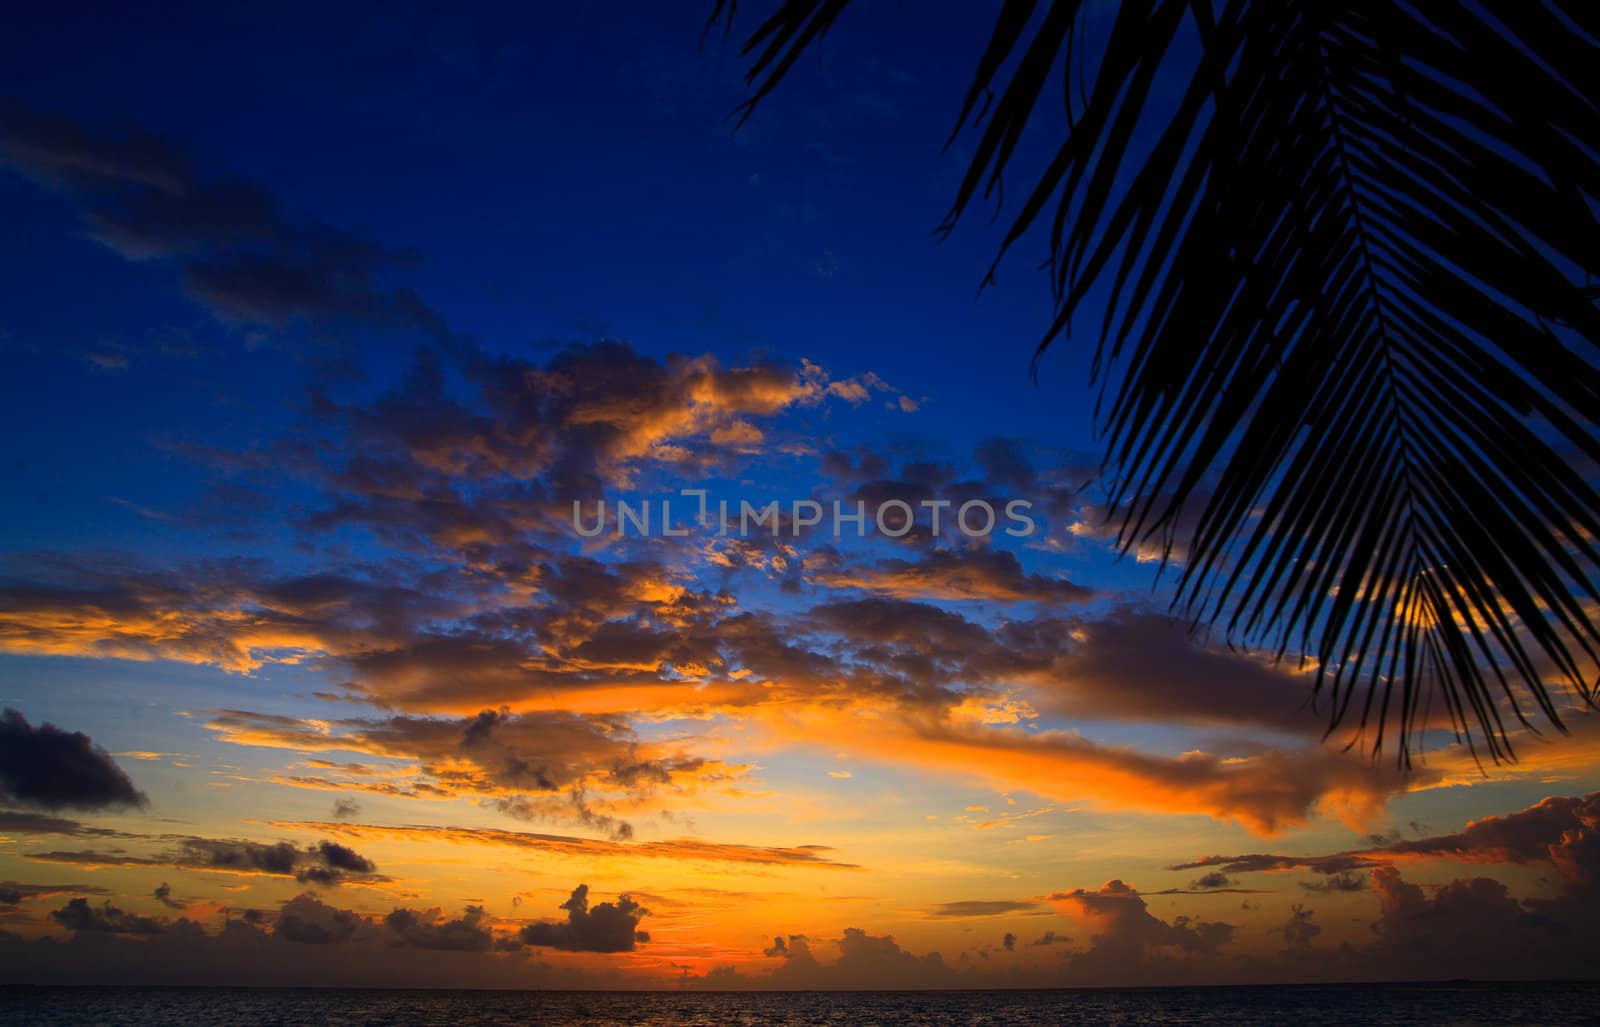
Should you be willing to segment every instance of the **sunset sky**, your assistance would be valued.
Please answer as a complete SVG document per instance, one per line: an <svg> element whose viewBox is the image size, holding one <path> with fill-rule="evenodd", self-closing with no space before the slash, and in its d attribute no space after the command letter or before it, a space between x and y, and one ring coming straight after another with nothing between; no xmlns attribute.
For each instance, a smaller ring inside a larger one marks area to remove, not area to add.
<svg viewBox="0 0 1600 1027"><path fill-rule="evenodd" d="M741 130L727 116L745 92L736 46L699 35L710 5L594 3L465 16L422 5L345 17L340 5L220 5L187 13L13 12L0 42L0 326L6 486L0 495L0 792L0 981L742 988L1012 986L1589 975L1600 899L1600 723L1567 698L1569 733L1516 734L1518 763L1478 766L1439 712L1409 773L1335 732L1294 661L1276 665L1172 621L1156 546L1119 555L1102 503L1088 333L1056 344L1030 381L1029 359L1053 308L1034 252L1020 247L979 294L1002 231L980 215L934 240L972 141L941 154L991 15L928 18L913 46L883 47L880 26L909 18L896 4L863 5ZM901 539L783 523L782 534L579 537L571 506L671 498L676 523L693 508L684 488L733 502L1028 501L1034 535L933 533L925 515Z"/></svg>

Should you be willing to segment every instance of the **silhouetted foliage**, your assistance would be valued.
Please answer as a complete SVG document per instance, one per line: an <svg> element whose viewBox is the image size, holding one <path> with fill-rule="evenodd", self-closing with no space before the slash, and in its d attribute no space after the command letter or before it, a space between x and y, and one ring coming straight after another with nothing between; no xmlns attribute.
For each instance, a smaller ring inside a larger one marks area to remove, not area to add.
<svg viewBox="0 0 1600 1027"><path fill-rule="evenodd" d="M1600 6L1587 0L1420 3L1391 0L1128 0L1112 11L1083 0L1004 0L951 136L973 129L977 146L942 229L949 230L977 197L995 197L1040 100L1064 96L1068 129L1015 212L1000 255L1037 227L1046 234L1057 310L1034 359L1093 305L1103 304L1094 370L1121 545L1182 547L1177 605L1236 640L1316 663L1315 690L1331 699L1330 732L1355 713L1352 742L1380 752L1391 729L1403 763L1438 697L1459 737L1484 739L1494 759L1512 756L1507 729L1538 709L1559 728L1564 696L1595 702L1600 498L1579 466L1599 462L1600 318L1592 276L1599 268ZM846 9L845 0L785 0L744 42L751 93L738 112L745 118ZM711 21L731 24L735 3L721 0Z"/></svg>

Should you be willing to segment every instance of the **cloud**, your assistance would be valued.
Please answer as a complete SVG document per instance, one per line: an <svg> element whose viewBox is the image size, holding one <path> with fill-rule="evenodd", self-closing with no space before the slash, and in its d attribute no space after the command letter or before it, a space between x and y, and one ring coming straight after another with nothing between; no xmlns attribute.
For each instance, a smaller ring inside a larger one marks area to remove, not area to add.
<svg viewBox="0 0 1600 1027"><path fill-rule="evenodd" d="M398 907L384 918L384 923L404 944L418 948L439 951L486 952L492 947L494 940L488 924L484 908L480 906L468 906L462 917L452 920L444 919L441 910L436 908L420 912Z"/></svg>
<svg viewBox="0 0 1600 1027"><path fill-rule="evenodd" d="M24 853L28 859L41 862L95 866L158 867L242 875L262 875L294 878L298 882L332 887L347 882L374 882L388 880L377 873L376 864L348 847L326 840L302 849L287 841L271 842L164 835L142 836L124 833L118 837L164 843L170 847L139 855L118 849L113 851L49 851Z"/></svg>
<svg viewBox="0 0 1600 1027"><path fill-rule="evenodd" d="M561 907L567 914L566 921L538 922L524 926L517 936L524 944L573 951L613 953L634 951L636 943L649 940L648 934L637 930L638 922L649 912L625 893L613 902L600 902L590 909L587 884L579 884Z"/></svg>
<svg viewBox="0 0 1600 1027"><path fill-rule="evenodd" d="M927 770L976 776L1006 788L1025 789L1058 801L1089 801L1109 807L1212 816L1236 821L1258 834L1272 835L1326 810L1358 818L1376 816L1387 798L1419 783L1390 768L1375 767L1358 757L1315 747L1298 751L1270 750L1241 758L1197 751L1174 757L1096 743L1072 731L1044 730L1025 733L973 723L896 723L886 718L858 716L830 721L834 748L850 747Z"/></svg>
<svg viewBox="0 0 1600 1027"><path fill-rule="evenodd" d="M113 829L93 827L76 820L35 813L11 810L0 810L0 832L33 835L49 834L82 837L127 837L126 833Z"/></svg>
<svg viewBox="0 0 1600 1027"><path fill-rule="evenodd" d="M1089 673L1098 622L1046 616L987 625L934 605L881 596L824 602L795 617L741 610L721 592L689 592L648 564L602 566L577 558L541 565L542 600L532 606L505 605L463 620L449 616L454 598L380 580L334 575L274 580L235 564L178 577L105 567L68 569L74 584L18 585L0 592L0 643L16 651L185 658L250 670L264 660L320 658L351 673L353 696L377 703L454 711L490 696L542 709L475 711L465 717L400 716L319 723L224 710L211 724L228 741L295 749L356 751L418 761L422 773L411 789L381 786L392 794L476 794L504 800L507 812L596 825L625 835L619 814L643 793L669 796L735 788L748 767L701 759L688 744L646 743L633 735L631 710L654 717L732 715L772 726L774 740L801 745L860 736L861 751L939 772L994 774L1062 800L1088 798L1126 808L1207 813L1270 834L1328 807L1356 817L1376 815L1389 795L1431 782L1427 769L1406 776L1302 739L1303 749L1157 755L1096 743L1073 733L999 730L1034 714L1007 686L1067 708L1149 719L1156 711L1207 719L1189 699L1174 698L1160 678ZM1281 698L1293 698L1289 681L1270 679ZM1204 669L1203 653L1181 648L1180 655ZM306 787L337 787L324 776L301 781ZM1238 718L1263 724L1239 699ZM1253 668L1217 665L1215 674ZM1138 634L1118 652L1139 649Z"/></svg>
<svg viewBox="0 0 1600 1027"><path fill-rule="evenodd" d="M193 172L188 159L167 143L132 131L119 136L94 135L70 120L8 101L0 106L0 151L11 166L46 182L87 187L108 183L137 184L169 192L178 191Z"/></svg>
<svg viewBox="0 0 1600 1027"><path fill-rule="evenodd" d="M404 937L382 919L331 906L312 895L299 895L274 911L248 910L230 916L213 932L188 919L157 920L85 903L61 911L71 925L80 925L66 941L47 935L31 940L0 931L0 985L240 986L286 988L327 987L458 989L462 988L588 990L605 987L644 987L661 982L624 963L602 968L550 964L519 943L482 948L480 941L462 944L459 924L483 921L471 906L458 920L444 920L437 910L403 911L415 918L400 917L409 937ZM444 941L443 948L412 943Z"/></svg>
<svg viewBox="0 0 1600 1027"><path fill-rule="evenodd" d="M1078 888L1049 897L1073 909L1093 926L1090 949L1072 956L1071 967L1076 982L1136 981L1157 974L1176 974L1183 972L1171 965L1176 962L1203 963L1233 941L1235 927L1226 923L1197 921L1181 916L1169 923L1149 914L1146 903L1136 890L1119 879L1111 880L1094 892Z"/></svg>
<svg viewBox="0 0 1600 1027"><path fill-rule="evenodd" d="M1482 864L1521 864L1537 862L1549 863L1571 881L1586 881L1600 875L1600 791L1582 796L1550 796L1523 810L1472 821L1460 832L1408 840L1376 836L1376 847L1324 855L1253 854L1208 856L1169 867L1174 870L1216 867L1230 874L1308 869L1328 877L1323 884L1305 886L1314 891L1354 891L1362 887L1359 871L1402 860L1443 859Z"/></svg>
<svg viewBox="0 0 1600 1027"><path fill-rule="evenodd" d="M323 902L309 894L303 894L285 902L274 923L273 932L275 936L294 943L312 945L332 945L344 943L352 938L364 920L352 911L338 909Z"/></svg>
<svg viewBox="0 0 1600 1027"><path fill-rule="evenodd" d="M1216 855L1200 857L1191 861L1172 865L1167 869L1180 870L1219 867L1224 874L1235 874L1306 869L1325 874L1337 874L1374 865L1374 861L1364 855L1352 853L1322 856L1302 856L1275 854Z"/></svg>
<svg viewBox="0 0 1600 1027"><path fill-rule="evenodd" d="M928 910L928 917L935 919L945 919L983 917L1038 911L1042 908L1038 902L1021 900L966 900L941 903Z"/></svg>
<svg viewBox="0 0 1600 1027"><path fill-rule="evenodd" d="M275 827L298 830L313 830L359 838L388 839L428 843L442 842L521 848L586 859L621 857L839 870L859 868L852 864L836 861L828 855L832 850L826 845L808 845L789 847L752 846L687 838L644 842L617 841L482 828L424 826L386 826L323 822L275 822Z"/></svg>
<svg viewBox="0 0 1600 1027"><path fill-rule="evenodd" d="M92 932L139 935L159 934L167 928L166 923L157 919L130 914L106 902L100 907L91 906L86 898L73 898L64 907L51 913L51 918L63 927L74 932Z"/></svg>
<svg viewBox="0 0 1600 1027"><path fill-rule="evenodd" d="M808 582L831 589L853 588L901 599L1028 601L1054 605L1086 602L1095 596L1092 590L1065 579L1025 573L1017 557L1009 551L996 549L933 549L917 560L887 559L865 566L818 567L805 575Z"/></svg>
<svg viewBox="0 0 1600 1027"><path fill-rule="evenodd" d="M1479 863L1507 863L1550 862L1572 879L1585 878L1600 872L1600 861L1586 848L1600 839L1600 791L1581 796L1550 796L1523 810L1469 822L1461 832L1409 840L1397 840L1368 852L1374 855L1446 858Z"/></svg>
<svg viewBox="0 0 1600 1027"><path fill-rule="evenodd" d="M223 320L281 325L298 320L415 330L443 342L451 338L443 319L407 287L392 283L385 277L414 263L413 256L319 224L287 217L268 189L249 181L201 177L191 160L173 145L138 134L101 135L59 116L9 103L0 112L0 156L6 164L39 181L69 193L78 203L88 234L129 261L176 259L190 294Z"/></svg>
<svg viewBox="0 0 1600 1027"><path fill-rule="evenodd" d="M830 944L838 950L839 958L831 963L819 962L808 939L802 935L790 935L787 944L776 944L768 953L784 960L781 964L759 979L762 986L779 989L888 990L952 987L958 979L937 951L920 956L903 949L893 935L874 935L861 928L851 927Z"/></svg>
<svg viewBox="0 0 1600 1027"><path fill-rule="evenodd" d="M1347 872L1341 872L1326 876L1321 880L1314 879L1300 882L1300 887L1309 892L1318 893L1357 892L1366 890L1368 886L1368 879L1362 874Z"/></svg>
<svg viewBox="0 0 1600 1027"><path fill-rule="evenodd" d="M0 881L0 906L16 906L24 902L67 895L100 895L107 894L107 890L101 887L83 884L39 884L10 881Z"/></svg>
<svg viewBox="0 0 1600 1027"><path fill-rule="evenodd" d="M346 784L327 778L280 778L283 783L329 788L364 787L392 794L473 794L489 798L491 806L518 819L581 824L624 840L632 835L631 825L606 811L613 805L636 807L657 794L690 795L703 789L732 788L747 768L689 755L681 745L640 741L627 719L614 715L589 715L551 710L519 714L488 709L468 718L408 717L314 721L235 710L217 711L205 725L229 743L306 751L347 751L416 762L403 778L373 786ZM350 770L330 763L328 770L348 774Z"/></svg>
<svg viewBox="0 0 1600 1027"><path fill-rule="evenodd" d="M1306 706L1310 696L1306 678L1247 656L1208 647L1181 620L1131 607L1120 607L1101 618L1076 624L1076 642L1055 666L1052 680L1038 691L1041 707L1073 718L1096 717L1138 721L1158 719L1221 727L1258 727L1298 735L1320 735L1327 725Z"/></svg>
<svg viewBox="0 0 1600 1027"><path fill-rule="evenodd" d="M90 809L147 805L147 800L104 749L94 744L86 733L65 731L47 722L34 729L19 711L7 708L0 716L0 800L52 810L67 808Z"/></svg>
<svg viewBox="0 0 1600 1027"><path fill-rule="evenodd" d="M1290 953L1307 954L1314 939L1322 933L1322 927L1312 922L1315 911L1305 908L1299 904L1294 904L1291 908L1289 918L1279 930L1283 935Z"/></svg>
<svg viewBox="0 0 1600 1027"><path fill-rule="evenodd" d="M162 905L175 910L181 910L185 909L185 904L172 898L172 890L169 884L163 882L153 890L153 897Z"/></svg>

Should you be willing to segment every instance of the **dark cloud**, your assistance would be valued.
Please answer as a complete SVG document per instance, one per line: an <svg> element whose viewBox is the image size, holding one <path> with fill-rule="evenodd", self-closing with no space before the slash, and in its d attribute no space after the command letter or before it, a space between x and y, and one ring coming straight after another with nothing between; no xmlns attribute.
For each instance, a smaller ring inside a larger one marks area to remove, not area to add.
<svg viewBox="0 0 1600 1027"><path fill-rule="evenodd" d="M86 898L76 898L69 901L67 905L51 913L51 918L67 929L76 932L92 932L139 935L152 935L162 933L168 925L162 921L125 912L107 902L99 907L91 906Z"/></svg>
<svg viewBox="0 0 1600 1027"><path fill-rule="evenodd" d="M782 989L860 989L883 990L949 987L958 979L939 953L932 952L919 956L903 949L892 935L873 935L863 929L851 927L832 944L839 951L839 958L831 963L819 962L808 939L802 935L790 935L786 945L774 945L783 962L760 980L765 986Z"/></svg>
<svg viewBox="0 0 1600 1027"><path fill-rule="evenodd" d="M309 894L303 894L285 903L274 922L273 933L275 937L301 944L326 945L340 944L351 939L363 922L363 918L351 911L338 909L323 902Z"/></svg>
<svg viewBox="0 0 1600 1027"><path fill-rule="evenodd" d="M0 151L9 165L48 183L88 188L112 183L146 186L171 194L180 191L194 172L186 156L168 144L143 134L128 131L118 136L93 134L68 119L31 109L9 100L0 102Z"/></svg>
<svg viewBox="0 0 1600 1027"><path fill-rule="evenodd" d="M0 931L0 985L241 986L283 988L329 987L458 989L463 988L592 990L603 987L651 985L652 979L622 966L599 971L553 965L522 945L481 948L481 940L464 946L454 925L479 917L470 907L460 921L442 921L436 910L414 912L407 939L381 920L328 905L310 894L285 901L276 911L234 910L213 932L188 919L156 920L85 904L62 911L73 934L67 941L48 935L31 940ZM414 944L449 938L442 948ZM417 933L431 921L439 934Z"/></svg>
<svg viewBox="0 0 1600 1027"><path fill-rule="evenodd" d="M144 806L148 801L107 753L82 732L65 732L49 722L33 728L20 712L7 708L0 717L0 800L52 810L64 808L95 809L122 806Z"/></svg>
<svg viewBox="0 0 1600 1027"><path fill-rule="evenodd" d="M1487 877L1460 878L1432 889L1406 881L1397 867L1383 866L1372 871L1371 886L1379 901L1379 917L1372 925L1376 941L1357 957L1368 974L1376 968L1389 978L1555 979L1592 977L1592 950L1597 937L1595 915L1600 906L1593 888L1572 882L1558 899L1516 899L1503 882Z"/></svg>
<svg viewBox="0 0 1600 1027"><path fill-rule="evenodd" d="M107 889L101 887L82 884L36 884L11 881L0 881L0 906L15 906L27 901L69 895L100 895L107 894Z"/></svg>
<svg viewBox="0 0 1600 1027"><path fill-rule="evenodd" d="M153 890L153 897L160 903L170 909L181 910L185 909L185 904L172 898L172 890L169 884L163 882Z"/></svg>
<svg viewBox="0 0 1600 1027"><path fill-rule="evenodd" d="M1235 926L1220 922L1204 922L1181 916L1168 923L1150 913L1144 900L1136 890L1119 879L1110 881L1094 892L1079 888L1054 895L1050 898L1076 908L1094 928L1089 949L1073 955L1070 966L1076 980L1086 983L1099 982L1133 981L1159 974L1181 975L1207 963L1233 941Z"/></svg>
<svg viewBox="0 0 1600 1027"><path fill-rule="evenodd" d="M325 840L316 845L316 852L326 866L331 869L369 875L377 870L376 865L370 860L344 845Z"/></svg>
<svg viewBox="0 0 1600 1027"><path fill-rule="evenodd" d="M1023 492L1033 487L1038 480L1032 461L1027 457L1025 440L1005 438L991 438L982 441L975 447L974 458L988 482L1014 491Z"/></svg>
<svg viewBox="0 0 1600 1027"><path fill-rule="evenodd" d="M1002 937L1002 946L1006 952L1010 952L1015 950L1017 940L1015 934L1008 932Z"/></svg>
<svg viewBox="0 0 1600 1027"><path fill-rule="evenodd" d="M1026 573L1016 555L1006 550L988 548L932 549L916 560L886 559L871 564L830 566L808 561L807 582L832 589L854 588L902 599L923 598L945 600L1029 601L1055 605L1087 602L1096 594L1090 589L1062 578Z"/></svg>
<svg viewBox="0 0 1600 1027"><path fill-rule="evenodd" d="M0 810L0 832L31 835L40 834L51 834L86 837L115 837L124 836L124 832L106 828L98 828L70 819L14 810Z"/></svg>
<svg viewBox="0 0 1600 1027"><path fill-rule="evenodd" d="M631 825L606 809L619 800L631 805L658 793L683 794L736 781L744 769L688 755L679 744L641 742L627 719L616 715L585 715L556 710L517 714L489 709L469 718L406 717L343 720L329 724L235 710L218 711L207 726L232 743L302 750L346 750L415 762L415 770L405 787L388 778L374 787L397 794L480 794L497 810L521 820L579 824L624 841L632 836ZM309 787L369 787L358 782L344 785L334 778L298 778L283 781ZM367 771L325 761L328 770L360 777Z"/></svg>
<svg viewBox="0 0 1600 1027"><path fill-rule="evenodd" d="M353 880L372 881L387 880L376 873L376 865L353 850L328 840L302 849L287 841L271 842L162 835L146 836L120 833L121 838L168 844L168 848L142 855L121 851L54 851L25 853L28 859L44 862L98 866L169 867L178 869L291 877L302 883L330 886Z"/></svg>
<svg viewBox="0 0 1600 1027"><path fill-rule="evenodd" d="M1217 867L1230 874L1306 869L1325 875L1325 882L1302 885L1312 891L1356 891L1366 887L1359 871L1409 859L1446 859L1483 864L1521 864L1537 862L1549 863L1571 882L1585 882L1600 878L1600 791L1583 796L1550 796L1521 811L1472 821L1460 832L1407 840L1393 834L1373 836L1374 848L1324 855L1251 854L1228 856L1215 855L1172 866L1173 870Z"/></svg>
<svg viewBox="0 0 1600 1027"><path fill-rule="evenodd" d="M634 838L634 829L630 823L613 816L596 812L589 804L582 789L572 788L563 799L555 802L539 801L522 796L491 800L492 807L517 819L528 821L540 820L575 823L600 832L612 841L625 842Z"/></svg>
<svg viewBox="0 0 1600 1027"><path fill-rule="evenodd" d="M1593 847L1600 839L1600 791L1581 796L1550 796L1523 810L1473 821L1459 832L1410 840L1392 840L1370 853L1409 857L1440 857L1480 863L1524 863L1542 861L1551 863L1573 880L1588 880L1600 874L1600 854Z"/></svg>
<svg viewBox="0 0 1600 1027"><path fill-rule="evenodd" d="M1312 922L1315 911L1305 908L1300 904L1294 904L1291 908L1289 918L1279 930L1283 935L1289 951L1293 953L1303 954L1307 953L1314 939L1322 933L1322 927Z"/></svg>
<svg viewBox="0 0 1600 1027"><path fill-rule="evenodd" d="M376 865L350 848L330 841L322 841L303 850L286 841L271 843L230 840L186 839L181 844L179 864L206 869L256 871L273 875L292 876L300 882L328 886L336 885L352 877L372 877L377 871Z"/></svg>
<svg viewBox="0 0 1600 1027"><path fill-rule="evenodd" d="M245 180L201 178L191 161L172 145L138 135L113 136L100 134L53 115L8 104L0 113L0 154L10 166L75 196L90 234L129 260L178 259L184 282L193 296L224 320L280 324L293 321L348 322L385 329L413 329L441 342L451 339L443 320L409 288L391 283L385 276L412 265L414 257L316 223L288 218L268 189Z"/></svg>
<svg viewBox="0 0 1600 1027"><path fill-rule="evenodd" d="M331 816L335 820L350 820L360 816L361 808L358 803L350 799L337 799L334 803Z"/></svg>
<svg viewBox="0 0 1600 1027"><path fill-rule="evenodd" d="M1189 862L1172 865L1167 869L1182 870L1219 867L1224 874L1234 874L1305 869L1329 875L1338 874L1375 865L1375 860L1356 852L1322 856L1301 856L1270 854L1251 854L1232 856L1205 856Z"/></svg>
<svg viewBox="0 0 1600 1027"><path fill-rule="evenodd" d="M1329 875L1319 880L1315 879L1300 882L1300 887L1309 892L1320 893L1357 892L1367 890L1368 884L1366 876L1358 873L1342 872Z"/></svg>
<svg viewBox="0 0 1600 1027"><path fill-rule="evenodd" d="M1234 652L1211 648L1182 621L1162 614L1121 606L1104 617L1079 623L1077 641L1055 666L1052 681L1039 692L1045 708L1076 718L1095 717L1141 721L1159 719L1223 727L1261 727L1300 735L1321 734L1327 724L1307 707L1310 695L1304 679L1286 670Z"/></svg>
<svg viewBox="0 0 1600 1027"><path fill-rule="evenodd" d="M942 919L984 917L1036 911L1042 908L1038 902L1015 900L967 900L942 903L931 908L928 912L929 918Z"/></svg>
<svg viewBox="0 0 1600 1027"><path fill-rule="evenodd" d="M1053 930L1044 932L1039 938L1027 943L1029 947L1047 947L1052 945L1069 943L1072 939L1068 936L1060 934Z"/></svg>
<svg viewBox="0 0 1600 1027"><path fill-rule="evenodd" d="M453 920L442 919L442 911L436 908L420 912L399 907L385 917L384 922L406 945L424 949L448 951L487 952L495 944L483 906L468 906L463 916Z"/></svg>
<svg viewBox="0 0 1600 1027"><path fill-rule="evenodd" d="M565 921L532 923L522 928L518 936L526 945L549 947L568 951L613 952L633 951L639 941L648 941L648 934L637 930L639 920L649 912L625 893L613 902L602 902L590 909L587 884L579 884L561 907L568 914Z"/></svg>

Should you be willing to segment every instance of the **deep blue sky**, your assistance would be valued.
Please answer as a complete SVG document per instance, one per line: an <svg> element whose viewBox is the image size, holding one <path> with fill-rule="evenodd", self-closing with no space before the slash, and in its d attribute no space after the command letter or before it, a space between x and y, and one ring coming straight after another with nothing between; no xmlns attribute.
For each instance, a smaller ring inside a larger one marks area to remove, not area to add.
<svg viewBox="0 0 1600 1027"><path fill-rule="evenodd" d="M743 93L736 47L715 34L700 48L704 5L533 5L489 13L399 8L379 22L329 5L198 7L188 12L24 11L0 47L12 100L101 130L151 133L190 153L203 179L245 178L274 193L283 212L414 254L415 266L398 274L457 331L496 351L620 336L646 354L714 352L730 362L754 354L816 361L843 376L872 369L927 405L916 425L888 425L965 447L982 435L1028 436L1073 449L1090 446L1083 346L1060 346L1045 366L1042 388L1027 380L1028 358L1050 311L1046 284L1023 247L982 298L975 291L1000 236L980 209L943 245L931 236L952 195L964 148L940 155L965 83L948 68L976 57L988 22L982 11L919 18L890 5L862 5L741 132L727 116ZM97 503L95 490L155 508L184 496L171 457L151 448L152 440L236 445L271 435L317 369L250 345L251 326L223 322L187 299L170 261L129 262L82 234L71 199L10 174L0 179L0 217L26 245L5 248L0 277L0 321L13 368L6 394L22 488L51 498L32 518L13 509L6 530L38 543L90 540L94 522L127 514ZM381 383L407 362L414 339L359 338L361 370ZM96 369L89 354L126 354L126 370ZM864 43L886 27L904 43L888 51Z"/></svg>

